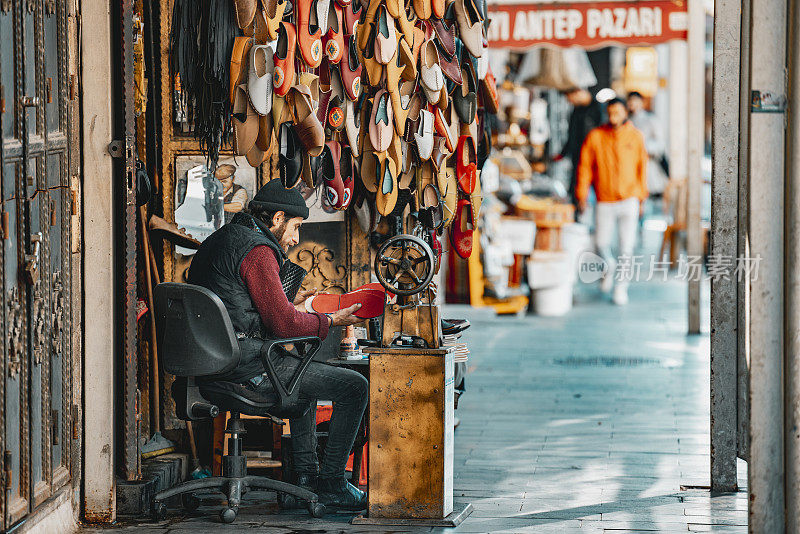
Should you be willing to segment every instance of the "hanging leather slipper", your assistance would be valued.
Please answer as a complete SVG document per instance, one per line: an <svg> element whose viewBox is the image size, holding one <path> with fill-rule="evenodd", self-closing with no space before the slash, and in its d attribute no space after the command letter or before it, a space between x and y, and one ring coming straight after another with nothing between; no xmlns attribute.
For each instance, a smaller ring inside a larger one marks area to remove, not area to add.
<svg viewBox="0 0 800 534"><path fill-rule="evenodd" d="M325 142L325 136L323 127L314 112L311 95L311 91L307 86L301 85L293 86L287 96L292 112L293 119L298 137L303 145L311 156L319 156L323 149Z"/></svg>
<svg viewBox="0 0 800 534"><path fill-rule="evenodd" d="M341 173L341 147L339 143L335 141L328 141L321 156L321 164L320 168L327 201L330 206L338 210L344 209L343 207L345 199L344 185Z"/></svg>
<svg viewBox="0 0 800 534"><path fill-rule="evenodd" d="M322 58L322 29L318 21L312 19L312 11L316 20L317 17L317 1L331 1L329 0L294 0L295 19L297 26L297 41L301 56L308 67L315 68L319 66Z"/></svg>
<svg viewBox="0 0 800 534"><path fill-rule="evenodd" d="M459 28L459 36L462 41L471 55L477 58L483 56L483 22L484 18L474 0L456 0L454 8L456 18Z"/></svg>
<svg viewBox="0 0 800 534"><path fill-rule="evenodd" d="M359 60L354 39L351 35L345 38L346 48L346 56L340 63L341 67L340 72L344 88L348 98L352 100L358 99L361 93L361 81L362 65Z"/></svg>
<svg viewBox="0 0 800 534"><path fill-rule="evenodd" d="M273 153L275 140L272 122L272 113L259 117L259 131L258 136L254 145L246 155L246 159L251 166L256 167L269 160Z"/></svg>
<svg viewBox="0 0 800 534"><path fill-rule="evenodd" d="M287 188L293 188L299 181L303 164L303 157L304 151L299 139L298 139L294 128L290 122L285 122L280 125L278 137L279 155L279 168L281 183Z"/></svg>
<svg viewBox="0 0 800 534"><path fill-rule="evenodd" d="M356 107L356 103L349 99L347 99L345 103L345 129L349 147L354 157L359 157L361 140L360 141L361 129L360 113Z"/></svg>
<svg viewBox="0 0 800 534"><path fill-rule="evenodd" d="M402 137L405 133L407 120L412 96L414 92L414 82L405 82L396 87L395 91L389 93L392 107L393 121L394 129L397 136Z"/></svg>
<svg viewBox="0 0 800 534"><path fill-rule="evenodd" d="M202 243L186 232L185 228L179 228L176 223L167 221L159 216L153 215L149 218L148 227L151 234L157 237L168 240L175 245L190 249L197 250Z"/></svg>
<svg viewBox="0 0 800 534"><path fill-rule="evenodd" d="M475 188L473 192L470 196L470 200L472 207L473 220L475 221L479 220L479 217L483 199L481 187L480 175L480 171L478 171L476 180L476 184Z"/></svg>
<svg viewBox="0 0 800 534"><path fill-rule="evenodd" d="M433 20L431 22L435 32L437 43L446 56L453 57L456 53L456 44L455 25L443 20Z"/></svg>
<svg viewBox="0 0 800 534"><path fill-rule="evenodd" d="M418 218L427 229L437 229L442 226L444 219L442 200L439 190L433 183L429 183L423 188L419 206Z"/></svg>
<svg viewBox="0 0 800 534"><path fill-rule="evenodd" d="M328 61L332 64L337 64L342 60L344 53L343 13L342 8L338 5L333 5L328 13L327 30L323 38L323 45Z"/></svg>
<svg viewBox="0 0 800 534"><path fill-rule="evenodd" d="M235 37L230 66L230 89L229 98L232 105L235 99L235 93L236 87L240 85L246 81L248 73L247 63L251 47L253 46L253 39L249 37Z"/></svg>
<svg viewBox="0 0 800 534"><path fill-rule="evenodd" d="M234 5L237 23L237 24L240 29L244 29L251 25L256 12L256 9L258 4L258 0L234 0Z"/></svg>
<svg viewBox="0 0 800 534"><path fill-rule="evenodd" d="M353 37L356 33L356 27L359 21L362 11L362 5L358 2L353 2L348 6L343 8L344 30L345 36Z"/></svg>
<svg viewBox="0 0 800 534"><path fill-rule="evenodd" d="M254 45L251 49L249 61L248 88L248 94L253 107L259 115L267 115L271 110L273 98L273 82L274 60L271 48L265 45Z"/></svg>
<svg viewBox="0 0 800 534"><path fill-rule="evenodd" d="M341 131L345 126L345 100L350 101L345 97L345 93L337 70L331 69L330 92L330 100L327 108L326 117L326 128L330 133Z"/></svg>
<svg viewBox="0 0 800 534"><path fill-rule="evenodd" d="M377 152L383 152L387 150L391 142L393 135L393 117L389 94L385 89L380 89L374 98L369 127L369 136L373 149Z"/></svg>
<svg viewBox="0 0 800 534"><path fill-rule="evenodd" d="M302 179L307 188L314 190L316 189L320 181L322 156L314 157L310 156L307 151L303 151L302 167Z"/></svg>
<svg viewBox="0 0 800 534"><path fill-rule="evenodd" d="M495 78L490 66L487 69L486 75L480 84L483 95L483 100L485 108L489 113L496 114L499 110L499 100Z"/></svg>
<svg viewBox="0 0 800 534"><path fill-rule="evenodd" d="M357 173L354 157L353 159L349 150L343 150L341 154L340 164L342 183L343 181L343 194L339 209L346 210L349 206L353 197L354 183L354 177Z"/></svg>
<svg viewBox="0 0 800 534"><path fill-rule="evenodd" d="M243 84L237 87L232 110L232 121L234 132L234 152L238 155L245 155L254 145L258 136L259 130L259 116L250 103L247 95L246 86Z"/></svg>
<svg viewBox="0 0 800 534"><path fill-rule="evenodd" d="M473 233L474 227L472 207L470 201L466 199L460 199L457 206L456 215L453 226L450 231L451 242L457 255L463 259L468 259L472 252L473 240Z"/></svg>
<svg viewBox="0 0 800 534"><path fill-rule="evenodd" d="M472 68L471 63L467 61L462 63L461 67L461 71L464 82L456 89L453 99L453 103L457 116L462 124L470 124L475 121L477 112L477 86L474 72Z"/></svg>
<svg viewBox="0 0 800 534"><path fill-rule="evenodd" d="M413 4L414 10L418 18L424 20L430 19L432 15L432 4L431 0L413 0Z"/></svg>
<svg viewBox="0 0 800 534"><path fill-rule="evenodd" d="M386 152L378 154L378 160L380 163L379 186L376 199L376 206L378 213L385 216L390 214L394 209L398 199L398 186L397 181L398 173L397 164Z"/></svg>
<svg viewBox="0 0 800 534"><path fill-rule="evenodd" d="M440 60L437 48L433 40L429 39L424 44L421 51L420 64L420 80L428 101L435 104L440 100L440 92L444 85L444 79L440 64Z"/></svg>
<svg viewBox="0 0 800 534"><path fill-rule="evenodd" d="M285 12L287 7L287 0L261 0L264 5L268 40L272 41L278 38L278 31Z"/></svg>
<svg viewBox="0 0 800 534"><path fill-rule="evenodd" d="M385 153L380 153L380 154L370 151L362 153L361 166L361 171L360 176L365 189L372 193L377 193L378 189L378 176L382 161L381 156L385 159Z"/></svg>
<svg viewBox="0 0 800 534"><path fill-rule="evenodd" d="M458 186L453 169L442 165L439 169L437 177L438 188L443 200L443 227L449 227L455 217L458 203Z"/></svg>
<svg viewBox="0 0 800 534"><path fill-rule="evenodd" d="M430 111L422 109L419 113L419 118L417 128L414 134L415 142L420 159L426 161L430 159L433 151L434 121L434 116Z"/></svg>
<svg viewBox="0 0 800 534"><path fill-rule="evenodd" d="M295 73L295 59L296 35L294 26L290 23L282 22L279 28L276 49L273 58L274 67L273 84L273 89L274 93L280 96L285 96L294 83Z"/></svg>
<svg viewBox="0 0 800 534"><path fill-rule="evenodd" d="M464 193L468 195L472 194L475 188L477 167L477 156L474 139L466 135L462 135L459 139L457 152L456 173L459 185Z"/></svg>
<svg viewBox="0 0 800 534"><path fill-rule="evenodd" d="M390 18L385 7L382 4L378 9L375 25L376 25L375 46L375 57L381 64L386 65L394 58L397 48L397 37L394 19Z"/></svg>

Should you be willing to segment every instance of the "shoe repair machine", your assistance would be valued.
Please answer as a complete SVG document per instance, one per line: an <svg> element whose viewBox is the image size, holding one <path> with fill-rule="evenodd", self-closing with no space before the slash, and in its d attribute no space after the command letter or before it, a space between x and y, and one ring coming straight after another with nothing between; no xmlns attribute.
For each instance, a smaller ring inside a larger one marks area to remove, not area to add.
<svg viewBox="0 0 800 534"><path fill-rule="evenodd" d="M378 280L384 288L397 296L395 303L386 302L383 322L381 347L408 346L418 348L440 348L440 324L438 307L435 303L436 287L431 281L437 269L437 258L430 246L421 236L408 234L399 234L387 240L377 252L374 263L374 270Z"/></svg>

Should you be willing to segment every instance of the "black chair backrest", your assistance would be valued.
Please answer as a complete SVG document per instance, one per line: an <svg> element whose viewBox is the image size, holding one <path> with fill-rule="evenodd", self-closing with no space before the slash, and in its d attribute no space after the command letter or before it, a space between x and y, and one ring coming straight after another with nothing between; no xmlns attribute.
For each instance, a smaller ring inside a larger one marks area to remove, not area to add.
<svg viewBox="0 0 800 534"><path fill-rule="evenodd" d="M155 289L154 296L159 352L160 358L164 371L180 377L190 377L211 375L225 372L232 369L238 364L240 357L239 345L228 313L219 297L208 289L194 285L178 283L161 283Z"/></svg>

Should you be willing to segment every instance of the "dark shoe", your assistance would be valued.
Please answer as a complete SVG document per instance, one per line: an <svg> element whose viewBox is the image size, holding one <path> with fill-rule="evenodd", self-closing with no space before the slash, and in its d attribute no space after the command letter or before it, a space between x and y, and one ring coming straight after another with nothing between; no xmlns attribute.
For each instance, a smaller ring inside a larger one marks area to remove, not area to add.
<svg viewBox="0 0 800 534"><path fill-rule="evenodd" d="M285 510L304 508L309 504L303 499L291 495L280 493L278 497L278 503L280 507ZM294 484L313 493L317 493L318 478L316 474L297 474Z"/></svg>
<svg viewBox="0 0 800 534"><path fill-rule="evenodd" d="M302 488L312 492L316 492L318 482L318 478L316 474L298 474L296 480L296 485Z"/></svg>
<svg viewBox="0 0 800 534"><path fill-rule="evenodd" d="M367 498L366 493L360 490L342 478L327 479L319 478L317 488L319 502L325 505L327 509L337 509L355 511L360 511L366 509L367 505Z"/></svg>
<svg viewBox="0 0 800 534"><path fill-rule="evenodd" d="M441 326L443 335L450 335L459 333L465 330L470 327L470 322L465 319L441 319Z"/></svg>

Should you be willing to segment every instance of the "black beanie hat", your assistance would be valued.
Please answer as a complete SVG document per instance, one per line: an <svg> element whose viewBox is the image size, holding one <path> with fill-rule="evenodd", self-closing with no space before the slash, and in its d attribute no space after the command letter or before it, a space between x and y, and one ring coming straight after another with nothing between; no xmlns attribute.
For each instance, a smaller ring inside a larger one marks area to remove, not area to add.
<svg viewBox="0 0 800 534"><path fill-rule="evenodd" d="M303 197L298 190L285 188L280 179L273 179L263 186L259 190L249 204L249 206L273 212L282 211L291 217L301 217L305 220L309 215L309 210Z"/></svg>

